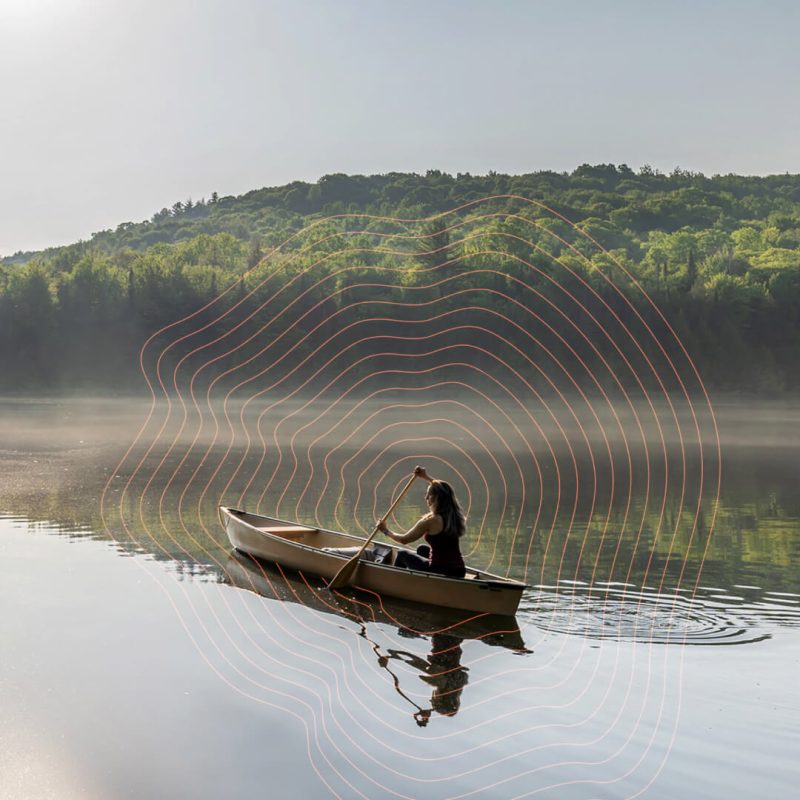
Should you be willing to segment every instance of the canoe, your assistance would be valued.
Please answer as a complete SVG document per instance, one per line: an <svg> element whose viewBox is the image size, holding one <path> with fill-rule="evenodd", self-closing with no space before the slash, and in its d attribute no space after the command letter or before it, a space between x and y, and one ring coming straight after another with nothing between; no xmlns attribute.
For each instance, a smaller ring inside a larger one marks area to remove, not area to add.
<svg viewBox="0 0 800 800"><path fill-rule="evenodd" d="M383 595L421 603L482 613L514 616L526 585L518 581L468 567L466 578L454 578L434 573L391 566L361 559L352 580L354 586ZM323 549L360 547L366 539L354 535L296 523L221 506L219 512L231 545L239 551L304 572L319 575L330 581L351 557ZM385 545L395 551L403 548Z"/></svg>

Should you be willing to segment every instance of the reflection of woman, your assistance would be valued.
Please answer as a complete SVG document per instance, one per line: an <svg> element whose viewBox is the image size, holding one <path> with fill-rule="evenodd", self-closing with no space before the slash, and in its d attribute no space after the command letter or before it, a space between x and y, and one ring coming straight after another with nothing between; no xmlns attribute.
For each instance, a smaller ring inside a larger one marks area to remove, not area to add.
<svg viewBox="0 0 800 800"><path fill-rule="evenodd" d="M427 660L415 654L397 650L389 649L390 658L398 658L423 673L420 678L432 686L431 709L419 709L413 716L420 727L427 725L433 711L445 716L454 716L459 711L461 694L469 679L468 669L461 665L462 650L461 645L463 640L459 637L441 633L434 633L431 639L431 652Z"/></svg>
<svg viewBox="0 0 800 800"><path fill-rule="evenodd" d="M461 694L468 681L468 670L461 666L461 639L437 632L431 637L432 649L429 659L428 675L421 678L433 686L431 701L432 709L443 715L452 716L459 711Z"/></svg>
<svg viewBox="0 0 800 800"><path fill-rule="evenodd" d="M430 512L424 516L406 533L395 533L389 530L384 522L378 526L381 531L398 543L409 544L424 537L428 545L421 545L416 553L403 549L397 553L394 564L401 567L435 572L452 577L465 577L465 566L458 542L465 531L465 516L449 483L430 478L424 468L416 466L414 473L429 483L425 497Z"/></svg>

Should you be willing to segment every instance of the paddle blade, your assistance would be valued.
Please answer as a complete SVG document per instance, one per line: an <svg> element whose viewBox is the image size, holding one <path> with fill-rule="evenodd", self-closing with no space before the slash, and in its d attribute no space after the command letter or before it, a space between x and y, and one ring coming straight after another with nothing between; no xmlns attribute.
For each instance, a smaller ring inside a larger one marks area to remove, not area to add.
<svg viewBox="0 0 800 800"><path fill-rule="evenodd" d="M359 562L361 551L356 556L348 561L331 580L327 588L331 590L342 588L350 584L354 577Z"/></svg>

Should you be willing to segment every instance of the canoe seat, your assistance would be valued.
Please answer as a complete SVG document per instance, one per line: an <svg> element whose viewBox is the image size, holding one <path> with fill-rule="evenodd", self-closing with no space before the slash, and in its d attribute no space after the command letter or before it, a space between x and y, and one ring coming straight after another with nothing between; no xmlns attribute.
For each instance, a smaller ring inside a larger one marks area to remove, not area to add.
<svg viewBox="0 0 800 800"><path fill-rule="evenodd" d="M316 533L317 529L301 526L266 526L258 528L267 533L284 538L294 540L302 539L305 534Z"/></svg>

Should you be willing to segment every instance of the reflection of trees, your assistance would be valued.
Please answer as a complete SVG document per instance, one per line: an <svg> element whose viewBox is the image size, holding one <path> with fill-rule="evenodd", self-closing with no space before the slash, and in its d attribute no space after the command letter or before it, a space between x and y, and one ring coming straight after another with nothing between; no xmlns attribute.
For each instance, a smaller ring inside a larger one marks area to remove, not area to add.
<svg viewBox="0 0 800 800"><path fill-rule="evenodd" d="M552 540L548 552L546 536L534 537L531 547L529 580L542 578L546 583L574 575L575 564L580 560L581 571L597 564L595 579L618 579L632 565L631 582L641 582L645 570L659 577L666 566L668 580L681 578L684 585L692 585L702 564L703 580L723 586L761 581L775 590L798 591L798 580L793 565L797 563L796 525L800 508L791 488L791 469L782 461L783 474L770 473L758 464L756 476L729 465L722 502L718 508L710 543L708 515L702 515L695 527L694 510L686 505L678 518L670 505L657 537L658 509L645 513L639 542L635 542L642 510L636 497L621 541L622 516L614 513L604 540L597 533L584 543L579 524L573 524L571 535ZM8 476L0 490L0 508L63 529L64 533L112 539L130 552L145 552L159 559L206 564L225 561L229 548L212 504L205 507L201 518L193 495L183 507L192 509L191 515L179 516L177 501L168 497L160 509L157 504L139 507L135 490L130 492L122 512L126 526L121 523L116 493L109 496L106 517L112 530L105 531L99 511L99 497L106 479L105 461L94 465L60 458L48 469L42 486L19 487L11 477L20 465L10 460L1 473ZM496 545L492 537L483 536L469 562L478 567L487 564ZM511 574L520 578L527 543L518 538ZM497 549L506 553L512 542L513 530L501 527ZM592 531L600 532L606 523L602 515L594 515ZM559 531L569 531L569 520L565 516L556 527ZM56 481L76 480L79 475L82 485L58 485ZM489 518L486 528L493 529L498 522ZM563 564L551 554L564 552ZM61 465L70 464L68 473Z"/></svg>

